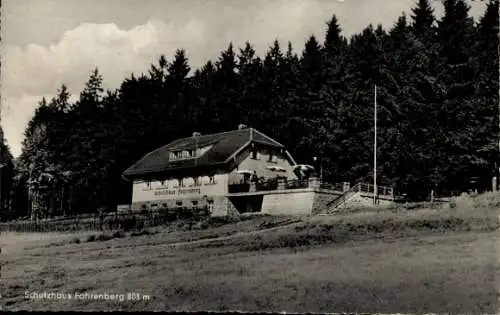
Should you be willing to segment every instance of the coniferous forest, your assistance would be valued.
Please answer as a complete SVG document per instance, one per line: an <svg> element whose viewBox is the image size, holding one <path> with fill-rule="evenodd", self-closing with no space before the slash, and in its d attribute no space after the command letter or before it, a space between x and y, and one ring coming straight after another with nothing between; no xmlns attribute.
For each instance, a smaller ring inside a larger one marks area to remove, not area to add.
<svg viewBox="0 0 500 315"><path fill-rule="evenodd" d="M326 24L319 23L317 28L327 27L325 38L310 37L301 48L275 41L263 56L258 56L250 42L239 48L228 43L218 58L197 69L190 68L188 52L180 48L173 57L160 56L147 73L129 75L115 91L103 91L103 78L96 67L75 103L70 102L70 91L63 84L53 99L41 99L35 113L25 130L22 154L15 162L6 144L2 143L1 207L3 220L28 215L29 191L39 194L47 215L93 212L100 208L116 209L116 205L130 203L132 184L121 179L122 172L145 154L180 137L188 137L195 131L205 134L236 129L240 123L253 127L283 143L299 163L313 164L313 155L321 158L324 179L331 182L369 180L373 172L373 123L374 85L378 90L378 176L380 184L393 186L396 192L416 201L428 199L431 189L439 195L449 195L473 188L490 190L493 176L498 176L499 156L499 81L498 48L499 0L490 0L482 17L476 22L470 17L468 3L463 0L444 0L444 17L437 19L428 0L417 0L408 16L402 14L390 29L369 25L358 34L345 38L335 14Z"/></svg>

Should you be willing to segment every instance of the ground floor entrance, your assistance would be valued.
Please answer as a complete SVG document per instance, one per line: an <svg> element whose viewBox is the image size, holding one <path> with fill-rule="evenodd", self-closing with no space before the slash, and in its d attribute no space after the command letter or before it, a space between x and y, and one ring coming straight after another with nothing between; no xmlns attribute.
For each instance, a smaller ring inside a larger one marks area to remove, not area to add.
<svg viewBox="0 0 500 315"><path fill-rule="evenodd" d="M264 195L252 195L248 196L241 196L229 197L229 200L237 211L240 213L250 213L261 212L263 200Z"/></svg>

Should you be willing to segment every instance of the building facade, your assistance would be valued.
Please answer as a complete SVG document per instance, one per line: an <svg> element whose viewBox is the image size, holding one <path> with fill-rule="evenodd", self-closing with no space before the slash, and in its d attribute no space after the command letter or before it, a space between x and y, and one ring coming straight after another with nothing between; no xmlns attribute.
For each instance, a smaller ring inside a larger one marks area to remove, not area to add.
<svg viewBox="0 0 500 315"><path fill-rule="evenodd" d="M252 128L241 126L237 130L207 135L202 135L195 133L190 137L177 140L147 154L123 173L123 177L133 182L132 197L132 210L151 209L160 208L207 207L213 215L226 215L236 209L233 200L230 187L258 182L272 182L281 179L294 180L296 176L293 171L293 167L296 163L284 146L275 140Z"/></svg>

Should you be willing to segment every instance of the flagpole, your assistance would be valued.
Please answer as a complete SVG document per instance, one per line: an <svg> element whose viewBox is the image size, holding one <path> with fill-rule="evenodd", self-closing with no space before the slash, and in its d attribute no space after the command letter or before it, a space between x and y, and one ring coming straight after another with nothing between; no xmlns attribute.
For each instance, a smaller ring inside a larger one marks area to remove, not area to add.
<svg viewBox="0 0 500 315"><path fill-rule="evenodd" d="M374 172L373 182L374 188L373 202L375 206L376 204L377 188L377 87L375 84L374 93L374 166L373 164Z"/></svg>

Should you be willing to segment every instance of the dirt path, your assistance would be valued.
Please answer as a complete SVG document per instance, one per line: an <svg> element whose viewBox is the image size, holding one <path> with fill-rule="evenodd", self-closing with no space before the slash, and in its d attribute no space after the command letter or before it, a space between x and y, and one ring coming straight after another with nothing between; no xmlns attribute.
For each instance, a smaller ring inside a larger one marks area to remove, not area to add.
<svg viewBox="0 0 500 315"><path fill-rule="evenodd" d="M299 219L299 220L292 221L275 227L245 232L239 232L230 235L212 238L193 240L194 241L189 241L170 243L163 244L157 246L166 247L179 247L189 245L196 245L205 244L216 241L220 241L227 240L238 237L254 235L260 234L267 233L271 231L274 231L293 226L296 226L305 222Z"/></svg>

